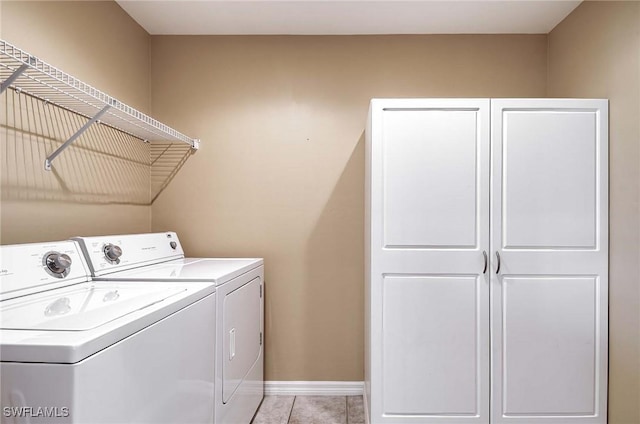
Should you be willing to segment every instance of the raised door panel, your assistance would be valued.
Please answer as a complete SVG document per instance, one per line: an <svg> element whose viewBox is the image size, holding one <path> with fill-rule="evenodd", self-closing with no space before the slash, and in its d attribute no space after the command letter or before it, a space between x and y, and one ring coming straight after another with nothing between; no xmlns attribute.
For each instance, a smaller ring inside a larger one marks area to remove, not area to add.
<svg viewBox="0 0 640 424"><path fill-rule="evenodd" d="M596 241L598 163L596 163L598 138L595 133L597 112L592 110L577 111L550 110L533 112L516 110L503 112L503 227L503 248L557 249L562 248L573 248L594 249Z"/></svg>
<svg viewBox="0 0 640 424"><path fill-rule="evenodd" d="M384 292L383 311L383 414L390 416L396 415L447 416L477 416L481 380L480 373L483 343L479 340L482 320L479 304L481 295L479 278L475 276L421 276L386 276L383 281Z"/></svg>
<svg viewBox="0 0 640 424"><path fill-rule="evenodd" d="M477 112L472 110L451 111L431 109L397 110L389 109L383 115L383 129L384 231L384 244L386 248L403 247L426 248L475 248L477 244L478 198L478 131Z"/></svg>
<svg viewBox="0 0 640 424"><path fill-rule="evenodd" d="M493 423L545 424L606 423L607 396L608 216L608 157L607 102L602 100L542 99L492 99L491 242L492 246L491 319L492 352L491 419Z"/></svg>
<svg viewBox="0 0 640 424"><path fill-rule="evenodd" d="M596 277L545 276L541 277L505 277L502 284L503 326L502 372L504 392L502 413L507 416L537 415L541 414L585 416L593 415L596 411L595 396L597 385L597 345L599 341L599 311L596 301L598 294L598 282Z"/></svg>

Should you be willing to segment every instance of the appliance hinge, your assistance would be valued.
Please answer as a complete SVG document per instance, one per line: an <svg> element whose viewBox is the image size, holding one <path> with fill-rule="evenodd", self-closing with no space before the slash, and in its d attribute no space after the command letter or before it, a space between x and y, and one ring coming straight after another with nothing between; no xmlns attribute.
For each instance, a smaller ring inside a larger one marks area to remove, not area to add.
<svg viewBox="0 0 640 424"><path fill-rule="evenodd" d="M262 332L260 332L260 345L262 345L262 340L263 336Z"/></svg>

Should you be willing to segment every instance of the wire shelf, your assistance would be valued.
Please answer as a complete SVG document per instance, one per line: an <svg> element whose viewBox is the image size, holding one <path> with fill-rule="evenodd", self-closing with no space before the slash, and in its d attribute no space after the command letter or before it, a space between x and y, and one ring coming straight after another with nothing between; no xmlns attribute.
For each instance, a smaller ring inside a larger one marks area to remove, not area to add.
<svg viewBox="0 0 640 424"><path fill-rule="evenodd" d="M193 153L191 146L185 143L158 141L143 143L136 137L107 125L91 125L56 161L56 165L50 171L42 167L42 159L48 154L58 148L76 132L87 121L86 117L50 103L46 104L36 97L17 93L13 90L7 90L0 98L0 186L0 204L4 201L51 201L84 204L111 204L150 205L168 185Z"/></svg>
<svg viewBox="0 0 640 424"><path fill-rule="evenodd" d="M101 123L105 124L145 141L180 142L189 144L194 150L199 148L199 140L191 138L137 110L49 64L12 45L4 40L0 40L0 82L19 92L23 92L44 101L74 112L90 119L98 115ZM99 115L103 108L107 110Z"/></svg>

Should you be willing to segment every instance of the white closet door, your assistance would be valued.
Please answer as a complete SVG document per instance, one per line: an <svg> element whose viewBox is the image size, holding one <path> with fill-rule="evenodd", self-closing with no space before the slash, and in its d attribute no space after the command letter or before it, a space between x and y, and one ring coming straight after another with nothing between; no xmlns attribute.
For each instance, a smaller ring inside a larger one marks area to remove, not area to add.
<svg viewBox="0 0 640 424"><path fill-rule="evenodd" d="M606 423L607 375L608 215L608 106L605 100L503 99L492 101L492 189L491 230L492 380L491 407L492 423L546 424L591 423ZM500 255L499 272L496 252Z"/></svg>
<svg viewBox="0 0 640 424"><path fill-rule="evenodd" d="M371 320L372 364L371 423L488 423L489 417L489 288L488 269L485 275L483 250L489 253L489 100L461 99L405 99L401 100L373 100L372 105L372 137L368 146L368 154L371 158Z"/></svg>

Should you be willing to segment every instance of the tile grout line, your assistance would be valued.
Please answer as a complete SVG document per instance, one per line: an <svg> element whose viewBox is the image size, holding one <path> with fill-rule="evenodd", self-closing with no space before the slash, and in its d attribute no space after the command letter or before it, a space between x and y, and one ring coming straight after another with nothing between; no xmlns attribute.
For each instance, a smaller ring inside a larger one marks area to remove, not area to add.
<svg viewBox="0 0 640 424"><path fill-rule="evenodd" d="M289 424L291 419L292 412L295 404L295 401L297 397L298 396L294 396L294 397L291 408L289 414L289 415L287 419L287 423L285 424Z"/></svg>
<svg viewBox="0 0 640 424"><path fill-rule="evenodd" d="M346 416L345 418L346 424L349 424L349 407L348 398L349 397L345 396L345 401L346 409L345 407L346 412Z"/></svg>

